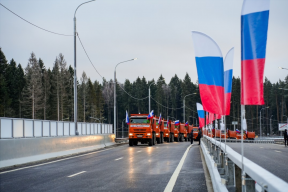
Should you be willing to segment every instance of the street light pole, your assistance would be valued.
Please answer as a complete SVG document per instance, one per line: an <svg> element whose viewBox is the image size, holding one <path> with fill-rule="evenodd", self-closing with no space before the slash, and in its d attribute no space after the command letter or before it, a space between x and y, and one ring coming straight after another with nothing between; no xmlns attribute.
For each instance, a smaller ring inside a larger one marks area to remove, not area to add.
<svg viewBox="0 0 288 192"><path fill-rule="evenodd" d="M183 120L185 124L185 97L188 96L198 94L196 93L191 93L193 94L189 94L185 96L184 95L183 104Z"/></svg>
<svg viewBox="0 0 288 192"><path fill-rule="evenodd" d="M269 108L269 106L267 107L261 108L260 113L260 135L262 139L262 130L261 119L262 115L261 117L261 111L264 109Z"/></svg>
<svg viewBox="0 0 288 192"><path fill-rule="evenodd" d="M76 8L74 15L74 20L73 18L74 22L74 117L75 131L75 135L79 135L77 124L77 72L76 68L77 64L76 59L76 37L77 33L76 26L76 13L79 7L83 5L84 4L95 1L97 0L90 0L92 1L88 1L81 4Z"/></svg>
<svg viewBox="0 0 288 192"><path fill-rule="evenodd" d="M270 120L270 136L271 138L272 128L272 119L271 119L273 115L271 115Z"/></svg>
<svg viewBox="0 0 288 192"><path fill-rule="evenodd" d="M128 60L118 63L115 67L114 74L114 132L116 138L116 84L117 86L116 81L116 69L118 65L126 62L137 60L137 58L132 59Z"/></svg>

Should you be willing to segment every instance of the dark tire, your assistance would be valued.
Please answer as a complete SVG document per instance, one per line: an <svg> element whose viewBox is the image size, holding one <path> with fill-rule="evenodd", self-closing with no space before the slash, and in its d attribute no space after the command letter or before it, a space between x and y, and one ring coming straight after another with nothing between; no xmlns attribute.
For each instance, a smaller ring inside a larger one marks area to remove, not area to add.
<svg viewBox="0 0 288 192"><path fill-rule="evenodd" d="M133 141L131 140L129 140L129 146L133 146Z"/></svg>
<svg viewBox="0 0 288 192"><path fill-rule="evenodd" d="M164 141L164 136L162 132L160 136L161 140L160 142L163 143Z"/></svg>
<svg viewBox="0 0 288 192"><path fill-rule="evenodd" d="M169 141L174 142L174 134L171 134L171 140Z"/></svg>
<svg viewBox="0 0 288 192"><path fill-rule="evenodd" d="M178 137L180 142L183 142L183 138L181 133L180 137Z"/></svg>
<svg viewBox="0 0 288 192"><path fill-rule="evenodd" d="M174 137L174 139L177 143L179 140L179 135L176 137Z"/></svg>
<svg viewBox="0 0 288 192"><path fill-rule="evenodd" d="M158 144L162 143L161 142L161 134L159 138L156 137L157 143Z"/></svg>
<svg viewBox="0 0 288 192"><path fill-rule="evenodd" d="M171 139L170 140L171 135L170 134L168 138L166 138L166 142L169 143Z"/></svg>
<svg viewBox="0 0 288 192"><path fill-rule="evenodd" d="M154 145L153 144L153 139L149 139L148 144L150 146Z"/></svg>
<svg viewBox="0 0 288 192"><path fill-rule="evenodd" d="M133 145L137 146L138 145L138 141L134 141L133 144Z"/></svg>
<svg viewBox="0 0 288 192"><path fill-rule="evenodd" d="M157 144L156 143L156 135L157 134L153 133L153 145Z"/></svg>

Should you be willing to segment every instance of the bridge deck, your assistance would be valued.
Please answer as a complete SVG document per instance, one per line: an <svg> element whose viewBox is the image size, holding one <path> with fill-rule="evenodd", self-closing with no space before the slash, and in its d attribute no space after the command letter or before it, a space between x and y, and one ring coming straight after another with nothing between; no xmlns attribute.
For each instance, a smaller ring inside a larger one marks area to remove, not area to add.
<svg viewBox="0 0 288 192"><path fill-rule="evenodd" d="M0 174L0 189L4 191L163 191L167 185L179 162L190 143L185 142L181 143L166 143L150 147L146 145L130 147L127 145L104 150L78 157L73 157L60 161L10 172ZM188 154L174 187L174 191L190 191L196 189L193 191L207 191L203 169L198 145L193 145Z"/></svg>

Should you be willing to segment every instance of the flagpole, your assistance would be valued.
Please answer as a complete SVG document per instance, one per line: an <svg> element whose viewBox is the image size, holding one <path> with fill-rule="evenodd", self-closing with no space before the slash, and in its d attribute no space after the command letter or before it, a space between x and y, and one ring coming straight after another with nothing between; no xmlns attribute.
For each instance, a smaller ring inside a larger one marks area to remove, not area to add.
<svg viewBox="0 0 288 192"><path fill-rule="evenodd" d="M226 154L226 138L227 134L226 129L227 131L226 126L226 116L223 116L224 123L223 121L224 125L225 133L225 156Z"/></svg>
<svg viewBox="0 0 288 192"><path fill-rule="evenodd" d="M245 192L246 191L245 184L245 177L244 164L243 160L244 162L244 152L243 137L243 131L244 125L243 121L245 118L245 105L241 105L241 154L242 170L242 192Z"/></svg>

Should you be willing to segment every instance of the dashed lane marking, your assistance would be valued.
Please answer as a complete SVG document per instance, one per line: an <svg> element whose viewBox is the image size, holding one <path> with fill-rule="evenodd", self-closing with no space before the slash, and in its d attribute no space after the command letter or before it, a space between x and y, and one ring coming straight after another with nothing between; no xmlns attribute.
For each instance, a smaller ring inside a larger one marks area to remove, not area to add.
<svg viewBox="0 0 288 192"><path fill-rule="evenodd" d="M142 151L138 151L136 152L140 152Z"/></svg>
<svg viewBox="0 0 288 192"><path fill-rule="evenodd" d="M87 171L83 171L69 176L67 177L73 177L80 174L85 173Z"/></svg>
<svg viewBox="0 0 288 192"><path fill-rule="evenodd" d="M121 157L119 158L114 160L117 161L123 159L123 157Z"/></svg>
<svg viewBox="0 0 288 192"><path fill-rule="evenodd" d="M173 174L170 179L164 191L165 192L172 192L175 184L180 172L186 158L189 150L193 144L191 144L186 150L179 163Z"/></svg>
<svg viewBox="0 0 288 192"><path fill-rule="evenodd" d="M54 163L66 160L75 158L89 155L98 153L109 150L113 149L114 148L111 148L107 149L99 151L89 153L81 155L74 156L72 157L64 158L62 159L49 162L35 165L31 166L25 167L20 168L7 171L1 172L0 171L0 175L6 173L12 172L25 169L30 168L36 167L40 166Z"/></svg>
<svg viewBox="0 0 288 192"><path fill-rule="evenodd" d="M275 152L280 152L282 151L275 150Z"/></svg>

